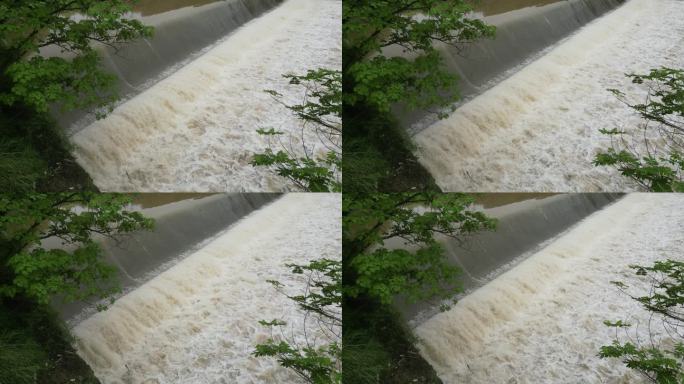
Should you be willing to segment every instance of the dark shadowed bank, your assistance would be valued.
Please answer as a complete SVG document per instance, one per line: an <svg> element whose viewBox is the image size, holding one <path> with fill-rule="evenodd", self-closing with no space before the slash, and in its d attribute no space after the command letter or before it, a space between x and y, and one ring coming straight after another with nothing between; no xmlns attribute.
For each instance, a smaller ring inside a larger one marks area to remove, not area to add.
<svg viewBox="0 0 684 384"><path fill-rule="evenodd" d="M343 112L344 129L343 150L343 188L345 192L343 203L343 222L349 221L350 227L363 229L372 222L383 224L393 219L382 213L362 224L355 223L346 206L355 205L363 212L364 196L379 196L384 193L413 191L430 194L440 191L433 178L418 161L412 140L391 111L400 103L408 109L446 108L459 98L454 91L457 77L444 71L439 54L432 44L436 40L459 43L493 36L495 30L481 21L465 17L471 8L462 0L413 2L401 0L384 1L346 0L343 4ZM433 369L420 355L414 345L414 340L401 315L368 291L349 294L346 290L343 302L343 383L441 383ZM343 236L343 287L356 288L358 267L353 265L355 260L379 258L390 264L401 264L407 255L378 255L364 254L371 245L346 232ZM385 48L401 46L407 54L403 57L392 57L385 54ZM433 17L422 19L412 17L420 12Z"/></svg>
<svg viewBox="0 0 684 384"><path fill-rule="evenodd" d="M76 353L71 344L72 338L67 328L54 311L46 306L38 306L17 301L5 301L0 303L0 384L27 384L31 383L50 384L74 383L79 384L100 384L99 380L95 377L91 369Z"/></svg>
<svg viewBox="0 0 684 384"><path fill-rule="evenodd" d="M71 152L71 146L68 140L56 123L48 114L40 114L25 108L16 107L12 108L3 108L0 114L0 190L6 193L20 193L29 191L48 192L55 192L71 190L97 190L90 177L76 161Z"/></svg>

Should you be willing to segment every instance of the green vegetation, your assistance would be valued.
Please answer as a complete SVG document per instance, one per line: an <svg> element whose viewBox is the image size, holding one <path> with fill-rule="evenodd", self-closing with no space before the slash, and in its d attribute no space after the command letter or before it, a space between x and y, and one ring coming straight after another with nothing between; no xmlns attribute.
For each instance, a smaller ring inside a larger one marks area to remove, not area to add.
<svg viewBox="0 0 684 384"><path fill-rule="evenodd" d="M7 384L62 384L66 383L87 384L99 384L89 366L78 356L71 345L72 340L68 331L58 319L58 315L46 306L39 306L14 300L5 299L0 304L0 384Z"/></svg>
<svg viewBox="0 0 684 384"><path fill-rule="evenodd" d="M496 222L482 213L470 209L473 198L462 194L444 194L432 192L406 192L399 194L379 194L345 195L343 199L343 314L344 318L343 359L345 383L439 383L438 379L429 364L420 357L414 345L415 341L400 315L391 306L396 297L401 297L410 302L451 300L460 291L459 270L448 262L435 236L440 235L459 239L475 232L494 229Z"/></svg>
<svg viewBox="0 0 684 384"><path fill-rule="evenodd" d="M67 110L77 108L96 108L99 118L116 98L115 77L101 70L95 44L114 45L151 34L151 29L123 16L130 9L127 1L65 0L49 1L31 0L0 3L0 189L4 193L0 198L0 338L0 383L98 383L92 371L74 352L69 333L47 304L54 297L70 300L109 296L118 290L113 269L102 261L100 249L92 238L93 234L107 236L151 227L151 222L138 214L125 212L126 199L112 195L98 195L91 179L72 157L68 141L48 112L51 107ZM40 241L52 236L62 239L72 251L44 247ZM60 57L50 57L44 54L47 47L56 49ZM82 206L84 210L70 210L75 205Z"/></svg>
<svg viewBox="0 0 684 384"><path fill-rule="evenodd" d="M305 90L305 99L302 104L288 105L282 101L282 95L275 91L268 91L279 103L283 105L302 121L301 136L297 143L276 141L284 133L273 128L256 130L259 134L268 138L268 148L262 153L256 154L251 161L252 166L265 166L270 168L277 174L288 179L303 191L316 192L341 192L342 188L340 169L342 158L341 150L342 128L341 116L342 102L342 86L341 71L318 69L303 76L289 75L283 77L290 79L290 84L302 86ZM321 148L316 148L315 144L308 144L304 135L308 131L319 139ZM277 152L273 149L277 145Z"/></svg>
<svg viewBox="0 0 684 384"><path fill-rule="evenodd" d="M114 45L152 34L152 30L139 22L124 17L130 9L129 2L122 0L79 0L32 0L7 2L0 5L0 72L0 105L7 107L22 105L38 112L47 112L52 103L59 103L63 108L106 107L116 98L115 93L102 93L113 88L115 76L103 72L99 66L99 58L94 43ZM42 56L40 49L49 46L57 48L70 58Z"/></svg>
<svg viewBox="0 0 684 384"><path fill-rule="evenodd" d="M137 212L126 212L125 208L129 201L126 197L88 192L68 192L45 194L0 195L0 308L0 383L63 383L67 382L90 383L97 382L89 368L73 351L69 334L55 313L50 310L48 305L52 300L72 301L90 299L111 299L119 290L114 268L103 262L101 249L95 241L95 236L115 236L152 227L153 222ZM47 245L42 241L49 238L59 239L61 244Z"/></svg>
<svg viewBox="0 0 684 384"><path fill-rule="evenodd" d="M260 321L261 325L271 328L271 338L264 343L257 345L253 355L257 357L275 357L282 366L291 369L307 382L314 384L336 384L341 382L342 376L340 340L342 329L342 320L340 310L342 299L342 273L341 262L328 259L314 260L307 265L287 264L294 274L306 274L308 282L303 294L292 295L284 290L284 285L277 281L269 281L278 291L295 302L304 315L303 332L305 340L303 344L286 336L289 332L283 328L288 324L280 320ZM325 335L326 343L317 345L316 340L321 337L309 336L313 333L309 327L312 322L321 334ZM279 335L275 333L276 328L280 330Z"/></svg>
<svg viewBox="0 0 684 384"><path fill-rule="evenodd" d="M684 70L665 68L651 70L649 74L628 74L633 83L645 86L649 94L643 103L632 103L624 93L615 89L610 90L621 101L641 116L645 121L635 130L629 132L615 128L600 131L612 138L612 148L596 155L594 165L616 167L622 174L648 190L659 192L684 192L684 181L682 173L684 166L684 97Z"/></svg>
<svg viewBox="0 0 684 384"><path fill-rule="evenodd" d="M128 1L120 0L109 1L95 0L74 1L70 0L30 0L0 3L0 170L8 170L0 175L0 188L5 192L23 192L35 189L43 191L61 191L69 189L94 189L92 182L71 156L69 144L47 112L52 106L65 110L80 108L94 108L100 118L116 99L115 76L106 73L101 69L96 44L112 46L151 34L151 28L124 17L130 6ZM47 56L45 49L54 49L53 57Z"/></svg>
<svg viewBox="0 0 684 384"><path fill-rule="evenodd" d="M33 191L50 192L58 192L68 190L97 190L89 176L76 162L70 153L71 145L49 115L37 113L25 108L14 107L10 110L1 107L0 120L0 189L5 193L29 193Z"/></svg>
<svg viewBox="0 0 684 384"><path fill-rule="evenodd" d="M0 6L0 189L3 193L0 199L0 383L98 383L90 368L74 353L68 331L47 304L51 299L78 300L93 296L103 298L109 297L118 290L113 269L102 261L100 249L92 238L94 234L108 236L151 227L151 222L138 214L125 212L126 199L112 195L98 195L90 178L71 156L69 142L48 112L53 107L63 111L78 108L94 108L98 117L102 117L116 98L115 77L102 71L96 45L115 45L151 34L151 29L125 17L130 2L122 0L107 1L97 0L28 0L3 2ZM52 236L62 239L69 251L44 246L40 241Z"/></svg>
<svg viewBox="0 0 684 384"><path fill-rule="evenodd" d="M115 235L152 227L152 221L143 217L139 212L128 212L123 209L129 202L128 198L122 196L80 192L55 194L31 194L14 197L0 196L0 241L2 245L0 253L0 297L19 299L45 305L56 295L61 295L66 301L75 301L95 296L106 298L117 292L116 284L112 282L115 269L101 260L101 249L93 237L94 234L111 237ZM46 248L41 242L48 238L59 238L64 246L59 248ZM73 247L70 252L62 247Z"/></svg>
<svg viewBox="0 0 684 384"><path fill-rule="evenodd" d="M391 114L392 106L397 105L410 109L440 109L451 106L458 98L457 77L443 69L441 56L433 44L440 42L457 46L494 35L494 28L486 25L480 20L469 19L467 15L471 8L464 0L382 1L351 0L343 2L343 118L345 126L344 157L345 190L354 193L381 191L386 192L420 189L438 189L431 177L414 156L412 142ZM403 56L390 56L383 50L388 47L397 47L403 51Z"/></svg>
<svg viewBox="0 0 684 384"><path fill-rule="evenodd" d="M651 315L646 327L638 327L635 331L636 335L630 337L628 331L632 326L628 321L605 321L604 324L615 329L615 339L613 344L601 347L599 354L602 358L620 358L626 366L641 373L652 382L662 384L675 384L684 383L684 342L681 331L681 326L684 321L684 262L667 260L656 262L651 266L646 267L637 265L630 266L635 273L651 285L646 294L636 296L627 292L630 287L619 281L612 283L644 307ZM656 332L652 326L657 323L662 324L664 331ZM622 341L620 337L621 330L629 341Z"/></svg>

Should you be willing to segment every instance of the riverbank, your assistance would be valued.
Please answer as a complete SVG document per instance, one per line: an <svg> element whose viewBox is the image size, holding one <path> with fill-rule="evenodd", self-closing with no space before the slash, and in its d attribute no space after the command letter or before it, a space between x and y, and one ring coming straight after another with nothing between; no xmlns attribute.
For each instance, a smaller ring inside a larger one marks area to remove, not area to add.
<svg viewBox="0 0 684 384"><path fill-rule="evenodd" d="M76 161L71 152L71 146L68 140L61 132L55 121L49 115L37 113L26 109L16 108L3 108L0 114L0 190L4 193L23 193L31 191L44 192L59 192L73 190L97 190L90 177L86 172Z"/></svg>
<svg viewBox="0 0 684 384"><path fill-rule="evenodd" d="M54 311L46 307L40 307L14 302L1 302L0 307L0 363L0 384L62 384L66 383L83 384L100 384L99 380L95 377L92 370L76 353L71 344L73 339L67 329Z"/></svg>

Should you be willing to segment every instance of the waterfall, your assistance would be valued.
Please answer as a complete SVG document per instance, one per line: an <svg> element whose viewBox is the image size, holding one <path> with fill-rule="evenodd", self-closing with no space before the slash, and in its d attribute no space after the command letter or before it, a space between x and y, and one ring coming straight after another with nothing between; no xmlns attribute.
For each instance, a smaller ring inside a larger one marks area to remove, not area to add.
<svg viewBox="0 0 684 384"><path fill-rule="evenodd" d="M117 89L122 98L127 99L135 96L176 71L216 43L248 22L281 3L283 0L214 0L206 4L191 7L174 4L180 8L163 11L163 6L174 6L167 1L162 4L146 4L145 10L154 6L161 8L155 12L135 12L129 17L138 19L145 24L154 27L154 36L114 47L101 45L96 46L100 49L104 70L117 75ZM79 110L63 114L56 114L62 127L69 127L72 132L82 129L86 124L92 123L93 117L87 115L88 111Z"/></svg>
<svg viewBox="0 0 684 384"><path fill-rule="evenodd" d="M246 216L281 196L277 194L258 193L260 194L221 194L195 199L190 199L143 210L144 215L155 220L154 231L143 231L110 238L101 237L97 240L103 251L103 258L110 264L117 267L119 280L123 289L127 291L133 290L172 265L190 254ZM66 304L60 303L56 306L64 319L72 323L91 314L93 310L85 301Z"/></svg>
<svg viewBox="0 0 684 384"><path fill-rule="evenodd" d="M422 355L433 365L445 384L506 382L519 383L574 383L581 382L636 383L643 382L643 378L624 367L620 361L599 359L596 355L600 346L611 344L614 331L602 325L604 320L626 319L631 323L644 325L649 315L609 281L620 280L634 287L647 288L648 282L635 278L628 264L650 265L653 261L668 258L681 259L681 246L684 240L679 229L684 220L679 208L684 201L680 195L632 194L606 208L591 215L574 228L484 286L467 295L448 311L436 315L419 325L416 330Z"/></svg>
<svg viewBox="0 0 684 384"><path fill-rule="evenodd" d="M286 181L265 169L257 169L249 164L254 154L266 149L266 140L255 132L259 128L274 128L287 133L281 137L284 145L301 146L301 121L263 90L274 90L284 94L284 101L290 104L300 103L304 100L303 88L291 85L281 75L289 73L303 74L319 67L336 69L341 67L341 0L287 0L282 5L242 26L201 56L158 83L119 106L105 119L97 121L78 131L71 137L78 162L90 175L101 190L132 191L266 191L279 192L288 188ZM314 133L308 133L304 139L308 146L318 152L323 149L312 146L319 141Z"/></svg>
<svg viewBox="0 0 684 384"><path fill-rule="evenodd" d="M626 0L582 0L546 1L523 1L519 9L511 10L489 16L482 15L493 8L511 6L511 3L476 4L476 8L483 7L483 13L476 13L475 17L482 17L488 24L496 26L496 37L492 39L483 39L467 45L456 47L442 43L437 45L442 55L447 70L459 76L458 92L466 100L482 93L536 57L547 48L559 42L592 21L623 4ZM411 129L415 131L423 128L435 118L420 111L408 114L406 109L397 109L397 113L407 126L416 125ZM524 6L531 2L536 6Z"/></svg>
<svg viewBox="0 0 684 384"><path fill-rule="evenodd" d="M443 236L436 237L444 247L447 258L462 270L461 281L465 291L471 291L485 284L526 257L537 251L547 243L571 228L586 217L619 199L623 195L613 194L565 194L536 199L531 199L484 210L488 216L496 218L498 222L495 231L478 233L459 239ZM405 317L415 322L437 313L439 309L434 304L426 303L412 304L401 302L397 304Z"/></svg>
<svg viewBox="0 0 684 384"><path fill-rule="evenodd" d="M253 213L183 260L120 299L106 311L97 313L81 322L73 328L78 353L92 368L103 384L124 383L217 383L296 382L296 375L287 369L280 367L274 359L257 358L250 356L256 344L265 341L270 335L266 328L258 324L259 320L281 319L288 322L290 332L301 342L303 316L292 301L276 291L266 280L279 280L286 289L304 290L307 276L291 274L285 263L303 264L320 257L341 258L341 198L339 194L288 194L264 208Z"/></svg>
<svg viewBox="0 0 684 384"><path fill-rule="evenodd" d="M633 84L623 74L633 72L642 73L659 66L684 67L684 3L676 0L630 0L623 6L584 27L575 34L548 50L543 56L460 107L450 116L427 127L415 135L421 162L435 178L438 185L445 191L533 191L566 192L619 191L634 190L638 187L609 167L595 168L591 163L596 153L608 147L611 139L599 132L600 128L628 130L635 129L641 119L605 89L613 88L620 89L634 97L635 102L643 102L644 88Z"/></svg>

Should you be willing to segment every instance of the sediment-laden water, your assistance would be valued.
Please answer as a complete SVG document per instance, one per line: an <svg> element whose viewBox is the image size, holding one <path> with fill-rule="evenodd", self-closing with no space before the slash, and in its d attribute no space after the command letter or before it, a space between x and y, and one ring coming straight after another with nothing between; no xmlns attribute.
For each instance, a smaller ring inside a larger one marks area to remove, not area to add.
<svg viewBox="0 0 684 384"><path fill-rule="evenodd" d="M581 29L572 36L551 48L541 57L490 89L463 105L448 118L437 122L416 134L420 159L445 191L614 191L635 190L636 186L611 169L594 167L591 163L596 153L609 146L611 139L599 133L600 128L632 129L642 120L606 90L617 87L640 103L645 95L644 89L633 84L623 74L635 72L640 73L661 66L684 67L684 3L676 0L630 0L624 5Z"/></svg>
<svg viewBox="0 0 684 384"><path fill-rule="evenodd" d="M304 263L320 257L341 258L341 229L340 194L288 194L265 208L254 212L198 251L120 299L106 311L95 314L73 327L78 352L92 368L102 383L297 383L297 377L271 359L251 357L255 345L266 340L271 334L256 322L263 320L281 319L289 323L294 336L301 342L303 317L291 300L276 292L266 280L279 280L290 293L301 293L305 286L304 276L293 276L284 263ZM309 332L317 330L315 325L308 328ZM319 336L318 342L325 341Z"/></svg>
<svg viewBox="0 0 684 384"><path fill-rule="evenodd" d="M619 194L607 194L580 193L576 194L560 194L543 196L532 194L484 194L485 199L496 200L506 204L483 210L486 215L497 220L496 230L480 232L456 239L448 236L439 235L435 238L442 244L448 262L461 270L460 283L464 291L461 296L478 289L541 249L575 226L586 217L623 197ZM432 302L422 302L412 303L401 300L396 303L400 311L411 324L418 324L440 312L439 306ZM521 199L527 196L525 200L511 202L511 199ZM404 243L400 248L407 248ZM451 305L451 301L443 304Z"/></svg>
<svg viewBox="0 0 684 384"><path fill-rule="evenodd" d="M304 74L308 70L321 67L337 69L341 67L341 0L288 0L273 10L239 28L208 52L160 82L116 108L106 119L96 122L72 135L77 160L90 175L99 189L122 191L281 191L289 188L285 180L264 169L256 169L249 164L253 154L266 148L266 140L255 132L259 128L273 128L286 132L281 140L297 149L301 144L301 123L287 110L263 90L277 90L288 104L303 102L303 89L289 85L282 75L288 73ZM313 134L307 134L304 139L309 146L320 142Z"/></svg>
<svg viewBox="0 0 684 384"><path fill-rule="evenodd" d="M132 291L223 234L231 226L249 214L279 198L279 194L256 193L252 194L220 194L190 198L181 194L154 194L150 196L144 194L137 197L130 209L141 210L143 215L154 220L154 231L140 231L111 238L102 236L97 239L103 251L103 259L118 269L118 280L124 293ZM73 325L90 316L96 311L96 305L89 300L66 303L56 301L54 305L64 319ZM52 246L61 247L61 240L51 237ZM161 204L157 207L142 209L141 204ZM174 197L180 201L170 202Z"/></svg>
<svg viewBox="0 0 684 384"><path fill-rule="evenodd" d="M603 325L604 320L626 320L644 331L648 320L648 313L609 282L622 281L636 289L646 290L650 287L646 281L635 278L629 264L647 265L668 258L683 260L684 236L679 229L684 223L684 216L681 211L684 197L679 195L632 194L589 217L565 234L494 280L465 297L449 311L434 316L416 328L422 354L435 368L445 383L644 383L643 377L624 367L621 362L597 358L600 346L611 344L615 331ZM662 332L662 325L654 321L651 325L656 333Z"/></svg>

